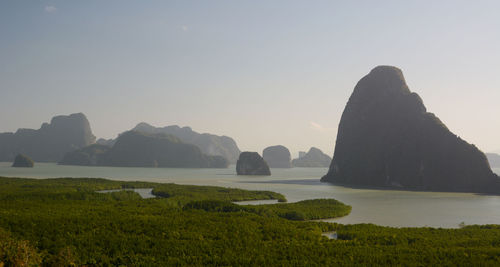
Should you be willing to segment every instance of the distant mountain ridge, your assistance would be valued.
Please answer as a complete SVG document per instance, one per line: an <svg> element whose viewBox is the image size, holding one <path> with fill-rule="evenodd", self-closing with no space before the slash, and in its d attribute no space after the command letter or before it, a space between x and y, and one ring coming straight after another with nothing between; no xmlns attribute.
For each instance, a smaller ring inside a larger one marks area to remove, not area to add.
<svg viewBox="0 0 500 267"><path fill-rule="evenodd" d="M172 135L160 133L156 134L152 134L136 131L128 131L120 135L112 147L98 144L94 144L89 146L66 154L59 164L64 165L103 166L134 167L166 167L189 168L226 168L228 165L226 159L221 156L216 156L206 155L201 152L200 148L192 144L185 144L178 138Z"/></svg>
<svg viewBox="0 0 500 267"><path fill-rule="evenodd" d="M233 164L236 163L241 152L236 143L231 137L225 136L220 136L212 134L204 133L201 134L192 130L190 127L180 127L176 125L161 127L155 127L147 123L141 122L135 126L132 130L151 134L157 134L161 133L173 135L178 138L184 143L193 144L199 147L204 154L221 156L227 159L229 163ZM108 144L109 140L107 140Z"/></svg>
<svg viewBox="0 0 500 267"><path fill-rule="evenodd" d="M0 133L0 161L13 161L17 154L25 154L35 161L44 162L58 162L63 156L67 152L87 146L95 142L95 137L92 133L89 122L83 113L75 113L67 116L56 116L52 118L50 123L43 123L40 129L36 130L32 129L19 129L14 133Z"/></svg>

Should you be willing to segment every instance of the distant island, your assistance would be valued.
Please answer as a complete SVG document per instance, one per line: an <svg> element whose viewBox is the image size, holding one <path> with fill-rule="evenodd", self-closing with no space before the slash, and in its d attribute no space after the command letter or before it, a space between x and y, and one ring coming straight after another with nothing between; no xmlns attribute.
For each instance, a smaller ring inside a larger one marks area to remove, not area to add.
<svg viewBox="0 0 500 267"><path fill-rule="evenodd" d="M486 153L487 158L491 167L494 168L500 168L500 156L499 154L491 153Z"/></svg>
<svg viewBox="0 0 500 267"><path fill-rule="evenodd" d="M256 152L247 152L249 151L241 153L237 162L236 169L237 175L271 175L270 169L266 161Z"/></svg>
<svg viewBox="0 0 500 267"><path fill-rule="evenodd" d="M36 130L32 129L20 129L13 133L0 133L0 161L13 161L17 154L22 154L27 155L35 161L40 162L56 162L60 160L65 153L87 146L95 142L95 137L92 133L89 122L84 114L80 113L76 113L68 116L57 116L52 118L50 123L43 123L40 129Z"/></svg>
<svg viewBox="0 0 500 267"><path fill-rule="evenodd" d="M189 144L193 144L200 148L202 153L215 156L221 156L228 160L228 163L235 164L241 152L236 143L231 137L226 136L222 136L206 133L199 133L194 131L189 127L180 127L176 125L163 127L155 127L145 123L140 123L131 130L154 134L162 133L172 135L178 138L183 142Z"/></svg>
<svg viewBox="0 0 500 267"><path fill-rule="evenodd" d="M277 145L275 146L271 146L264 149L262 155L263 158L271 168L291 168L291 155L289 150L285 147L281 145Z"/></svg>
<svg viewBox="0 0 500 267"><path fill-rule="evenodd" d="M311 147L309 151L298 158L292 161L292 165L295 167L329 167L330 164L332 159L328 155L324 154L321 150L315 147Z"/></svg>
<svg viewBox="0 0 500 267"><path fill-rule="evenodd" d="M135 131L129 131L120 135L112 147L96 144L74 151L67 153L58 164L65 165L104 166L135 167L166 167L189 168L226 168L228 164L227 160L221 156L204 155L196 145L182 143L180 139L172 135L164 134L151 134Z"/></svg>
<svg viewBox="0 0 500 267"><path fill-rule="evenodd" d="M398 188L432 191L476 192L481 193L500 193L500 178L492 172L484 153L451 132L434 114L427 112L422 100L417 94L410 91L400 69L390 66L380 66L375 68L358 82L343 112L339 126L334 155L329 171L321 180L327 182L356 186L394 187Z"/></svg>
<svg viewBox="0 0 500 267"><path fill-rule="evenodd" d="M34 167L34 161L26 155L20 154L16 156L14 161L12 167L26 167L30 168Z"/></svg>
<svg viewBox="0 0 500 267"><path fill-rule="evenodd" d="M165 134L172 135L180 139L184 143L197 145L201 150L201 152L207 155L220 156L224 157L229 163L234 164L238 158L241 152L236 143L231 137L225 136L220 136L207 133L201 134L192 130L190 127L180 127L176 125L161 127L155 127L143 122L141 122L135 126L132 130L133 131L141 132L149 134ZM117 141L113 139L99 139L96 143L111 146Z"/></svg>

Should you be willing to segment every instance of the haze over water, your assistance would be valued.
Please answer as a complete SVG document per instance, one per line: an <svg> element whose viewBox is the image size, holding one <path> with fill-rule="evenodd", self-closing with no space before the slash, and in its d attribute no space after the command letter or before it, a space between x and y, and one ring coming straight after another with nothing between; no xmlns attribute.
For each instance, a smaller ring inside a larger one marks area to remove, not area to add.
<svg viewBox="0 0 500 267"><path fill-rule="evenodd" d="M464 193L417 192L405 191L366 189L356 189L332 185L319 182L319 178L327 172L327 168L308 168L272 169L272 176L237 176L233 165L226 169L192 169L170 168L135 168L101 167L64 166L51 163L37 163L34 168L10 168L11 163L4 162L0 164L0 176L15 177L45 178L66 177L98 177L116 180L143 181L198 185L209 185L240 188L252 190L269 190L284 194L289 202L318 198L335 198L353 207L351 214L343 218L332 220L327 220L346 224L359 223L371 223L379 225L401 227L418 227L422 226L452 228L459 227L459 223L472 224L500 224L500 196L494 196ZM500 169L493 169L499 175Z"/></svg>

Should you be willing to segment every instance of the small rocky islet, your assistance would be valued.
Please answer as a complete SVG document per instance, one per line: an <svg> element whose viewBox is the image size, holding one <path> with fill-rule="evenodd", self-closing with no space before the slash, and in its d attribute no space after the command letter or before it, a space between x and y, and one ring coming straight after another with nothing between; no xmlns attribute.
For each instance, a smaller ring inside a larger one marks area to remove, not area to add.
<svg viewBox="0 0 500 267"><path fill-rule="evenodd" d="M12 166L13 167L19 167L30 168L34 167L34 161L29 157L23 154L18 154L15 158L13 163Z"/></svg>
<svg viewBox="0 0 500 267"><path fill-rule="evenodd" d="M272 175L269 167L265 160L256 152L242 152L240 155L236 165L236 169L237 175Z"/></svg>

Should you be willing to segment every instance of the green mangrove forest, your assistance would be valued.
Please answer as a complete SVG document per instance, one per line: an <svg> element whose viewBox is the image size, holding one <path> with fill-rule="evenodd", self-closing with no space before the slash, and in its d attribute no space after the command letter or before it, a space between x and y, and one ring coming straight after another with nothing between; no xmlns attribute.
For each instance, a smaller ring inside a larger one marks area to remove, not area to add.
<svg viewBox="0 0 500 267"><path fill-rule="evenodd" d="M209 186L194 186L140 182L126 182L101 179L74 179L70 178L46 179L0 178L0 266L148 266L183 265L253 266L382 265L427 266L496 265L500 264L500 226L491 225L477 226L467 226L457 229L413 228L389 228L369 224L347 225L311 221L317 219L349 215L351 207L333 199L308 200L295 203L287 203L283 195L267 191L255 191ZM103 189L153 188L155 198L143 199L138 193L126 190L107 193L95 192ZM261 205L239 205L235 201L275 199L280 203ZM322 232L337 232L337 240L324 237Z"/></svg>

